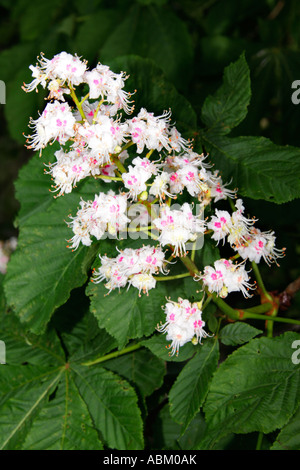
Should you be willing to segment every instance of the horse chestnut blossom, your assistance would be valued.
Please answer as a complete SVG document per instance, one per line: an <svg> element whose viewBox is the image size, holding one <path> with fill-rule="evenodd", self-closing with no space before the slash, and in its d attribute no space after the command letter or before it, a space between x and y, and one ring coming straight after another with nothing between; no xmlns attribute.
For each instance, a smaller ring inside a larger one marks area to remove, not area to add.
<svg viewBox="0 0 300 470"><path fill-rule="evenodd" d="M249 290L255 288L255 285L250 283L248 274L245 268L244 264L234 264L231 260L221 259L214 262L214 266L206 266L202 274L195 276L194 280L201 280L204 287L207 287L208 291L217 293L221 298L225 298L231 292L241 291L244 297L251 297Z"/></svg>
<svg viewBox="0 0 300 470"><path fill-rule="evenodd" d="M114 289L124 287L128 282L128 288L132 286L138 289L140 294L142 292L148 294L149 290L155 288L156 281L153 275L160 272L167 274L165 268L166 260L160 246L156 247L145 246L136 250L128 248L124 249L116 258L109 258L106 256L99 256L102 264L98 270L94 270L92 281L98 283L104 280L108 281L104 286L110 291Z"/></svg>
<svg viewBox="0 0 300 470"><path fill-rule="evenodd" d="M99 241L106 231L113 235L117 235L117 233L125 229L130 220L125 214L127 206L126 201L126 197L123 195L117 195L112 192L110 193L100 193L96 195L93 202L89 201L88 202L81 200L80 205L81 207L78 211L75 217L71 217L71 221L67 224L72 228L74 235L69 241L71 249L76 250L81 242L85 246L90 246L92 242L91 236L94 236Z"/></svg>
<svg viewBox="0 0 300 470"><path fill-rule="evenodd" d="M30 124L36 130L32 136L28 136L28 148L32 148L34 150L42 150L47 144L58 140L61 144L65 144L75 134L74 127L76 121L72 113L70 106L66 103L61 103L57 100L52 103L48 103L41 116L35 120L31 119Z"/></svg>
<svg viewBox="0 0 300 470"><path fill-rule="evenodd" d="M171 342L167 348L171 349L170 355L173 356L175 353L178 357L179 348L188 342L192 341L194 344L201 343L202 338L209 336L207 332L204 329L205 323L202 319L202 313L201 308L202 302L196 302L192 303L187 299L178 298L177 302L169 300L165 305L164 309L166 316L166 320L164 324L157 325L157 329L159 332L167 334L166 339Z"/></svg>
<svg viewBox="0 0 300 470"><path fill-rule="evenodd" d="M205 229L205 223L201 218L201 213L197 216L193 215L192 211L188 203L184 203L180 210L173 210L168 206L162 206L159 217L153 220L154 226L160 231L159 240L163 246L170 245L174 248L173 255L176 256L182 256L186 254L186 250L185 246L188 241L195 241L199 235L204 233Z"/></svg>
<svg viewBox="0 0 300 470"><path fill-rule="evenodd" d="M192 140L182 135L171 120L172 110L162 110L157 115L143 107L134 114L133 93L124 90L128 76L125 72L115 73L106 65L100 63L88 70L87 61L63 51L50 59L41 56L36 65L30 65L33 81L21 87L27 92L38 91L39 86L48 91L46 107L36 119L30 118L29 127L33 129L32 135L27 136L27 147L42 154L45 147L55 143L53 154L46 166L45 173L52 181L51 190L56 198L79 190L85 178L99 179L101 183L113 184L113 190L102 184L100 191L87 201L81 199L77 212L66 222L72 234L67 245L73 251L82 246L90 246L94 240L100 240L108 233L111 239L119 240L127 233L152 238L155 244L120 250L114 259L99 253L101 265L93 271L91 279L95 284L103 282L108 294L115 289L137 289L139 297L154 290L158 282L190 276L200 285L197 293L204 290L212 297L227 298L230 293L239 292L248 299L256 285L251 280L246 267L246 262L259 263L263 260L269 265L284 256L284 249L280 250L275 247L276 238L273 231L263 232L255 227L256 219L246 217L243 200L237 198L237 189L229 189L219 173L207 159L207 154L195 151ZM171 356L178 354L179 348L188 342L198 344L208 336L202 316L203 296L201 301L192 303L187 299L178 298L177 302L169 300L164 307L166 321L156 327L158 331L166 334ZM201 244L196 243L201 236L204 244L208 237L221 250L226 243L234 253L232 258L241 260L236 262L221 257L211 265L208 260L200 269L196 267L195 254ZM169 275L173 265L181 262L187 267L188 273ZM213 207L220 201L225 204L228 198L233 211ZM137 207L139 216L132 219Z"/></svg>
<svg viewBox="0 0 300 470"><path fill-rule="evenodd" d="M249 259L249 261L253 261L258 264L262 258L269 265L274 262L277 263L277 259L283 257L285 253L285 249L278 250L275 246L275 242L276 238L273 231L265 232L261 232L259 228L252 227L244 242L236 246L236 250L243 259Z"/></svg>

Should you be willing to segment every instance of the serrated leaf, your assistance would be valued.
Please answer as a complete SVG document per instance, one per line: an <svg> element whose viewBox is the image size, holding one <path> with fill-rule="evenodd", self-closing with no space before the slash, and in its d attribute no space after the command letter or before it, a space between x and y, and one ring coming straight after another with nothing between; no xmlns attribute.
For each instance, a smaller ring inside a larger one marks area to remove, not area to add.
<svg viewBox="0 0 300 470"><path fill-rule="evenodd" d="M63 372L63 368L56 369L49 369L38 366L29 365L25 366L4 366L0 367L0 381L1 395L0 399L1 415L0 449L4 450L16 450L21 448L25 437L32 424L33 420L44 405L51 393L58 383Z"/></svg>
<svg viewBox="0 0 300 470"><path fill-rule="evenodd" d="M95 284L89 283L87 290L87 294L91 299L91 311L97 319L100 328L105 328L118 342L120 350L122 349L130 339L139 338L152 334L161 319L162 314L162 310L161 306L165 303L166 290L162 283L157 283L155 289L150 290L148 295L139 295L138 289L131 287L128 289L114 290L109 293L103 283Z"/></svg>
<svg viewBox="0 0 300 470"><path fill-rule="evenodd" d="M222 86L212 96L208 96L205 101L202 109L201 118L205 125L209 128L209 132L216 134L226 134L230 132L232 128L236 127L246 116L251 94L250 83L250 72L243 53L238 60L225 68L224 73Z"/></svg>
<svg viewBox="0 0 300 470"><path fill-rule="evenodd" d="M160 8L153 6L144 7L134 4L126 13L123 19L108 36L107 40L101 49L102 60L106 63L114 57L130 54L138 55L142 57L151 59L161 68L168 79L174 83L176 87L183 89L187 84L191 75L190 68L192 64L193 52L193 47L192 40L185 23L170 9Z"/></svg>
<svg viewBox="0 0 300 470"><path fill-rule="evenodd" d="M139 450L143 449L143 426L140 411L137 405L137 397L132 387L124 380L117 375L98 366L88 367L78 367L72 369L76 372L75 382L81 395L87 406L96 428L100 431L108 446L120 450Z"/></svg>
<svg viewBox="0 0 300 470"><path fill-rule="evenodd" d="M229 433L248 433L256 431L268 433L280 428L286 424L299 405L300 397L300 367L292 362L292 342L299 338L299 334L292 332L288 332L278 337L272 338L262 337L251 341L237 350L221 364L213 378L204 408L208 427L206 436L198 445L197 449L206 449L211 448L217 440Z"/></svg>
<svg viewBox="0 0 300 470"><path fill-rule="evenodd" d="M69 369L65 370L64 378L59 385L54 397L47 402L35 420L26 438L22 447L23 450L100 450L104 447L99 440L97 432L94 427L86 405L79 394Z"/></svg>
<svg viewBox="0 0 300 470"><path fill-rule="evenodd" d="M202 135L203 143L210 154L210 158L222 172L222 177L225 182L232 180L231 188L237 187L240 195L255 199L262 199L280 204L287 202L300 197L300 182L299 178L300 170L300 152L299 148L288 146L280 146L275 144L266 138L250 136L231 138L219 135L207 133Z"/></svg>
<svg viewBox="0 0 300 470"><path fill-rule="evenodd" d="M256 328L246 323L240 322L234 322L236 323L229 324L225 326L220 330L219 337L220 340L223 344L233 346L239 345L247 342L256 336L263 333L263 331Z"/></svg>
<svg viewBox="0 0 300 470"><path fill-rule="evenodd" d="M300 406L294 415L286 425L282 429L276 439L270 450L300 450Z"/></svg>
<svg viewBox="0 0 300 470"><path fill-rule="evenodd" d="M149 350L144 349L119 357L118 358L106 361L103 365L107 368L117 373L133 384L134 382L144 397L151 395L154 391L162 386L164 376L166 372L165 362L155 356Z"/></svg>
<svg viewBox="0 0 300 470"><path fill-rule="evenodd" d="M195 355L184 367L178 376L169 393L170 411L172 418L182 426L182 435L192 420L199 411L203 403L207 393L212 375L216 369L218 364L219 354L218 341L214 340L206 340L201 347L198 347Z"/></svg>
<svg viewBox="0 0 300 470"><path fill-rule="evenodd" d="M1 315L0 339L5 342L6 356L6 364L11 365L16 365L24 363L47 366L57 366L63 364L65 361L65 356L59 340L53 329L49 329L45 335L36 335L26 332L20 323L10 311Z"/></svg>

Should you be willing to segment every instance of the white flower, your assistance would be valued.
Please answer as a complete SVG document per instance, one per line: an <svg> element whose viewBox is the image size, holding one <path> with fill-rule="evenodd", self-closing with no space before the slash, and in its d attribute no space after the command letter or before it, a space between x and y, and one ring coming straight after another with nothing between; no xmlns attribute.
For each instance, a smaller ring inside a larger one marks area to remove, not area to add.
<svg viewBox="0 0 300 470"><path fill-rule="evenodd" d="M174 247L173 256L182 256L186 254L185 244L189 241L195 241L199 234L203 234L205 230L205 222L199 218L201 216L194 216L188 203L184 203L181 210L173 210L168 206L162 206L160 213L160 218L154 219L153 223L157 228L161 232L159 238L160 243L164 246L169 244Z"/></svg>
<svg viewBox="0 0 300 470"><path fill-rule="evenodd" d="M231 216L228 211L220 210L216 209L215 212L216 215L211 217L211 221L207 223L207 228L213 231L212 239L216 240L219 244L220 239L224 241L226 237L230 232L230 230L232 226Z"/></svg>
<svg viewBox="0 0 300 470"><path fill-rule="evenodd" d="M170 355L172 356L179 353L179 348L188 342L192 341L194 345L201 341L202 338L209 335L204 330L205 323L202 319L201 303L191 303L186 299L178 298L178 302L170 301L167 302L164 308L166 319L165 323L158 325L157 330L163 333L167 333L166 339L171 342L168 348L171 349Z"/></svg>
<svg viewBox="0 0 300 470"><path fill-rule="evenodd" d="M99 195L95 195L94 201L86 202L82 200L80 203L81 208L68 224L72 228L74 235L69 241L73 250L78 248L80 242L85 245L90 245L92 241L90 236L94 236L98 240L103 236L106 231L112 235L116 236L118 232L125 230L130 219L125 214L127 207L127 200L125 196L112 194L99 193Z"/></svg>
<svg viewBox="0 0 300 470"><path fill-rule="evenodd" d="M171 192L167 189L170 183L170 174L164 171L161 172L161 173L156 176L149 190L149 194L159 198L161 202L165 199L166 195L167 196L171 198L176 198L176 195L169 193Z"/></svg>
<svg viewBox="0 0 300 470"><path fill-rule="evenodd" d="M123 90L127 76L122 72L119 74L113 73L107 65L98 64L94 69L85 73L85 80L89 87L89 95L91 99L95 99L100 98L114 105L114 114L120 109L124 109L127 114L133 111L129 104L133 103L130 100L131 94Z"/></svg>
<svg viewBox="0 0 300 470"><path fill-rule="evenodd" d="M252 227L249 235L247 236L245 241L235 247L238 252L243 259L249 259L249 261L253 261L258 264L261 260L262 257L269 266L273 262L277 263L277 259L283 257L285 253L285 249L280 250L275 247L275 242L276 238L273 231L265 232L261 232L258 228Z"/></svg>
<svg viewBox="0 0 300 470"><path fill-rule="evenodd" d="M71 109L67 103L61 103L57 100L52 103L48 103L40 117L35 120L31 120L31 123L35 129L34 135L28 137L28 146L26 147L36 150L42 150L47 144L57 140L62 144L65 144L68 139L74 136L75 132L74 127L76 122L71 110Z"/></svg>
<svg viewBox="0 0 300 470"><path fill-rule="evenodd" d="M137 146L137 153L142 153L145 147L149 150L155 150L160 151L163 147L170 152L171 148L169 138L169 132L170 112L165 112L160 116L156 117L153 113L149 113L145 108L142 108L137 116L128 121L130 135L132 140Z"/></svg>
<svg viewBox="0 0 300 470"><path fill-rule="evenodd" d="M111 290L117 287L124 287L128 282L128 288L132 286L138 289L140 294L142 292L148 294L149 290L155 288L156 281L153 275L159 272L166 274L165 267L165 258L161 247L144 246L136 250L129 248L122 250L116 258L100 257L102 264L99 269L94 271L92 280L96 283L103 281L105 278L108 282L105 286Z"/></svg>
<svg viewBox="0 0 300 470"><path fill-rule="evenodd" d="M209 292L216 292L220 297L225 298L230 292L241 291L244 297L251 297L248 291L256 286L249 283L249 277L244 265L245 264L234 264L231 260L221 259L214 262L214 266L206 266L202 274L193 278L197 281L202 281L203 285L206 286Z"/></svg>
<svg viewBox="0 0 300 470"><path fill-rule="evenodd" d="M71 151L66 153L61 149L55 152L55 156L57 161L54 163L47 166L51 169L45 172L51 175L54 182L54 192L58 192L57 196L59 196L70 193L79 181L90 175L91 171L88 157L83 154L79 154L75 151Z"/></svg>
<svg viewBox="0 0 300 470"><path fill-rule="evenodd" d="M54 97L52 88L57 87L57 93L60 86L61 88L61 93L68 93L67 88L62 86L66 83L66 85L70 84L76 86L83 82L84 74L86 70L86 62L82 61L78 57L63 51L55 56L50 60L46 59L43 54L41 59L38 58L38 63L34 66L29 67L32 72L32 75L34 79L30 84L24 84L23 89L28 92L33 91L40 83L45 88L48 81L52 81L52 85L50 85L50 98ZM56 94L56 99L63 99L62 94ZM54 85L54 80L57 83Z"/></svg>

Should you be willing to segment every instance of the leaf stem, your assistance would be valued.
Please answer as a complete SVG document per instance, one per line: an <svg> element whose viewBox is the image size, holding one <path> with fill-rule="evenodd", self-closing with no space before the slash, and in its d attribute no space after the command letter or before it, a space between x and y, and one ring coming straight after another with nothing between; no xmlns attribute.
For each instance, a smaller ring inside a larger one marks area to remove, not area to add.
<svg viewBox="0 0 300 470"><path fill-rule="evenodd" d="M182 274L167 276L154 276L154 279L158 281L167 281L172 280L179 279L191 276L191 274L189 273L182 273Z"/></svg>
<svg viewBox="0 0 300 470"><path fill-rule="evenodd" d="M143 347L141 343L138 343L131 345L121 350L118 350L108 354L100 357L94 360L88 361L81 364L81 365L86 366L91 366L104 362L108 360L113 359L137 350Z"/></svg>

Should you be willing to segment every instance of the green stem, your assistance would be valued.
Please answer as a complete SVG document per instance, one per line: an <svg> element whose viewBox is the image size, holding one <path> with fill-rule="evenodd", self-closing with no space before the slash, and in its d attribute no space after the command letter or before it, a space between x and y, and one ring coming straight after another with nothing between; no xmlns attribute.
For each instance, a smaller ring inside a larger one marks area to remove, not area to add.
<svg viewBox="0 0 300 470"><path fill-rule="evenodd" d="M168 281L170 280L179 279L191 276L191 274L189 273L182 273L182 274L167 276L154 276L155 280L160 281Z"/></svg>
<svg viewBox="0 0 300 470"><path fill-rule="evenodd" d="M87 93L80 102L81 107L82 105L87 98L89 97L89 93Z"/></svg>
<svg viewBox="0 0 300 470"><path fill-rule="evenodd" d="M192 276L199 273L199 271L196 265L192 259L187 256L183 256L179 258L186 267Z"/></svg>
<svg viewBox="0 0 300 470"><path fill-rule="evenodd" d="M300 325L300 320L293 319L289 318L274 316L262 315L249 312L245 311L240 311L241 313L241 320L250 319L254 319L263 320L269 322L278 322L291 324Z"/></svg>
<svg viewBox="0 0 300 470"><path fill-rule="evenodd" d="M259 432L256 446L256 450L260 450L261 448L262 443L264 434L263 432Z"/></svg>
<svg viewBox="0 0 300 470"><path fill-rule="evenodd" d="M263 293L267 299L268 297L271 301L272 299L270 295L265 287L264 283L262 279L260 271L257 264L254 262L252 262L252 268L256 278L258 286L262 294Z"/></svg>
<svg viewBox="0 0 300 470"><path fill-rule="evenodd" d="M141 348L143 346L139 343L138 343L127 347L120 351L119 350L98 358L94 360L85 362L80 365L89 366L90 366L104 362L108 360L113 359L126 354L132 352Z"/></svg>
<svg viewBox="0 0 300 470"><path fill-rule="evenodd" d="M100 179L104 179L112 181L122 181L124 180L120 177L114 177L103 175L96 175L95 178L98 179L98 178Z"/></svg>
<svg viewBox="0 0 300 470"><path fill-rule="evenodd" d="M104 101L104 99L103 99L101 100L100 100L98 104L94 113L92 124L95 124L99 110L100 110L100 108Z"/></svg>
<svg viewBox="0 0 300 470"><path fill-rule="evenodd" d="M119 159L116 155L111 155L111 159L112 163L114 163L117 167L121 174L127 172L125 168Z"/></svg>
<svg viewBox="0 0 300 470"><path fill-rule="evenodd" d="M81 116L84 121L86 120L86 117L83 111L81 103L78 99L74 89L70 83L69 84L70 94Z"/></svg>
<svg viewBox="0 0 300 470"><path fill-rule="evenodd" d="M230 319L235 320L240 320L240 311L237 310L229 306L223 299L219 297L214 293L212 293L212 299L214 302Z"/></svg>
<svg viewBox="0 0 300 470"><path fill-rule="evenodd" d="M269 302L265 302L265 303L258 305L254 307L246 308L248 309L243 309L243 312L247 313L260 314L269 312L272 309L273 305L273 304Z"/></svg>

